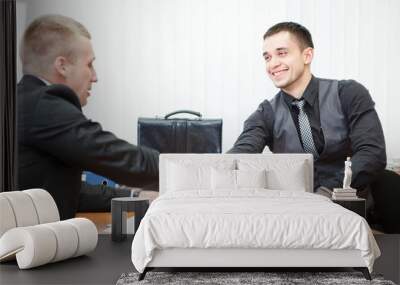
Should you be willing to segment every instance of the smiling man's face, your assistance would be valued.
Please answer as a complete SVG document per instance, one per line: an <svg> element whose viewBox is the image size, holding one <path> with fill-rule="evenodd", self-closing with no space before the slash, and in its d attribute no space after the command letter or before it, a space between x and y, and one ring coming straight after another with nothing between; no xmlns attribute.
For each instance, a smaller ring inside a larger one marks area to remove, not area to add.
<svg viewBox="0 0 400 285"><path fill-rule="evenodd" d="M263 49L263 54L266 64L266 70L268 75L276 87L280 88L289 93L294 90L298 89L300 84L301 85L305 83L305 78L310 75L309 65L311 64L312 56L312 48L306 48L302 50L299 43L294 36L292 36L289 32L283 31L268 37L264 40Z"/></svg>

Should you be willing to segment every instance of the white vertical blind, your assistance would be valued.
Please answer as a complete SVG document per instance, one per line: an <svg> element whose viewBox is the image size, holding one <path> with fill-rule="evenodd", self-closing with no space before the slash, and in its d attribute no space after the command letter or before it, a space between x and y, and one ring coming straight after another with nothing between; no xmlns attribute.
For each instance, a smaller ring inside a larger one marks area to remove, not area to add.
<svg viewBox="0 0 400 285"><path fill-rule="evenodd" d="M295 0L277 1L255 0L46 0L24 1L20 0L17 7L20 11L18 31L22 31L31 20L42 14L57 13L73 17L87 26L91 33L97 58L95 65L98 73L99 81L95 86L88 105L84 110L87 116L102 123L104 128L135 144L137 117L162 115L176 109L192 109L201 112L204 117L224 119L223 151L227 151L241 132L244 120L252 113L263 100L272 98L277 91L267 77L261 52L262 37L266 30L275 23L283 21L296 21L306 26L312 33L316 49L312 70L317 77L341 79L354 79L362 83L370 90L384 128L389 157L400 157L400 114L399 110L400 98L398 83L400 60L400 0Z"/></svg>

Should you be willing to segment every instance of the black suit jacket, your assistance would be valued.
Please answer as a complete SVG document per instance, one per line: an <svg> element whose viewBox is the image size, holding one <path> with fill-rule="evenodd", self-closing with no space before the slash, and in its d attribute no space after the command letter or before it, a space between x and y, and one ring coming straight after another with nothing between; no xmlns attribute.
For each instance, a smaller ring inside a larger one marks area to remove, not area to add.
<svg viewBox="0 0 400 285"><path fill-rule="evenodd" d="M129 186L140 186L158 178L158 152L148 148L135 146L123 140L119 139L113 134L102 129L101 125L86 118L82 111L77 95L69 87L62 85L47 85L35 76L25 75L17 86L18 116L18 186L20 190L31 188L45 188L53 197L57 205L62 219L74 217L78 204L82 170L89 170Z"/></svg>

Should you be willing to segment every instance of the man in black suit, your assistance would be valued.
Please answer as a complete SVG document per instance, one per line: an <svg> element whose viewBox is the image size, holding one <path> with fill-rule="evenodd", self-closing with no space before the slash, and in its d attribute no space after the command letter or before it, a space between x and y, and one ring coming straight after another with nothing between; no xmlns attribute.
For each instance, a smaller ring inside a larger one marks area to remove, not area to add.
<svg viewBox="0 0 400 285"><path fill-rule="evenodd" d="M89 170L109 178L119 183L131 186L140 186L158 178L158 152L148 148L135 146L102 129L101 125L86 118L82 111L81 107L86 105L93 82L97 82L97 76L93 64L95 58L91 43L91 37L85 26L70 18L58 15L45 15L32 22L24 33L21 45L21 58L24 75L17 87L18 101L18 143L19 161L18 182L20 190L38 187L46 189L54 198L62 219L74 217L78 208L82 170Z"/></svg>

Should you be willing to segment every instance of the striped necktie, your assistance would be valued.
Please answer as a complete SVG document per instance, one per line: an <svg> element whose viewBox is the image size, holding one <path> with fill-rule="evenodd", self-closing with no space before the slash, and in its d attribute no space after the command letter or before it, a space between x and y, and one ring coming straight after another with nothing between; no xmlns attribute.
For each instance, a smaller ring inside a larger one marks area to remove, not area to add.
<svg viewBox="0 0 400 285"><path fill-rule="evenodd" d="M314 157L314 159L318 157L319 156L315 146L313 138L309 120L304 108L304 107L305 102L303 98L302 100L294 101L291 103L299 109L298 119L300 132L301 135L301 139L303 143L303 148L306 153L312 153Z"/></svg>

